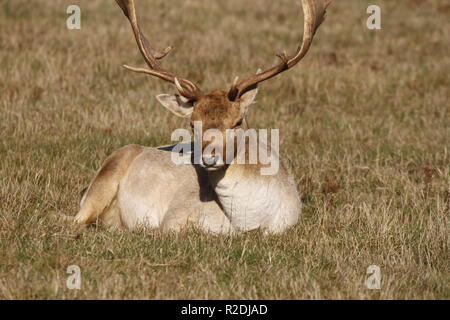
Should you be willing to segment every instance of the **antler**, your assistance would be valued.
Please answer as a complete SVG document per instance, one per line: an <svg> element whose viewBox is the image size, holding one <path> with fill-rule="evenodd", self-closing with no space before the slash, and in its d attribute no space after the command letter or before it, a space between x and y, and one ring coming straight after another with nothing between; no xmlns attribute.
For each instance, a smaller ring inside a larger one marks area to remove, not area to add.
<svg viewBox="0 0 450 320"><path fill-rule="evenodd" d="M254 87L259 83L274 77L283 72L293 67L305 56L309 49L313 40L315 33L325 18L327 8L332 0L302 0L302 4L304 13L304 32L302 44L298 48L295 54L289 57L288 57L286 53L276 54L281 59L281 63L266 71L253 76L233 85L229 92L228 96L231 101L233 101L240 97L242 94Z"/></svg>
<svg viewBox="0 0 450 320"><path fill-rule="evenodd" d="M161 79L175 84L180 94L190 100L195 101L199 99L202 95L202 92L199 87L189 80L178 77L174 74L162 68L158 62L158 61L166 56L172 49L172 47L168 47L161 51L154 50L147 39L141 31L138 22L134 4L134 0L116 0L117 3L123 11L130 23L132 28L140 51L143 57L150 69L135 68L124 65L125 68L135 72L148 74L152 76L155 76Z"/></svg>

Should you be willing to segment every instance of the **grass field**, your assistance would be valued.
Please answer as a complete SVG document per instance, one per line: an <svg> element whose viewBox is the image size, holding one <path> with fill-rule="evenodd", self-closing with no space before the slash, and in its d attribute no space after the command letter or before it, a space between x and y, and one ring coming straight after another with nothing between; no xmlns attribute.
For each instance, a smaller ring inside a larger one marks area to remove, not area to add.
<svg viewBox="0 0 450 320"><path fill-rule="evenodd" d="M366 27L368 1L335 0L307 58L296 69L261 85L260 94L248 121L255 128L280 128L282 157L292 167L304 205L301 221L295 228L280 236L264 236L257 232L232 237L216 237L189 231L176 235L150 231L123 232L92 228L82 231L60 217L77 213L79 195L107 155L130 142L150 146L170 143L170 132L189 123L174 117L156 102L155 94L175 92L173 87L153 79L126 71L120 65L144 66L127 21L113 0L69 1L82 9L82 30L67 30L66 25L68 1L4 0L0 4L0 299L426 299L449 299L450 135L450 35L450 6L439 0L371 1L382 6L382 31L370 31ZM161 48L171 44L177 48L164 62L164 66L198 82L206 90L228 88L236 75L245 76L276 62L275 52L295 50L302 30L299 0L151 0L136 0L145 32ZM365 288L366 271L369 265L379 265L382 275L381 291ZM68 265L79 265L82 272L82 290L68 290L66 284Z"/></svg>

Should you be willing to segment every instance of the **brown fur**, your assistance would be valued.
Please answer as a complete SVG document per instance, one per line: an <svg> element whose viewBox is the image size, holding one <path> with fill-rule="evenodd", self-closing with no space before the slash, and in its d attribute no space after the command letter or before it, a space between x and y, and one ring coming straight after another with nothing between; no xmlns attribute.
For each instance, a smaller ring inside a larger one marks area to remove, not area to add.
<svg viewBox="0 0 450 320"><path fill-rule="evenodd" d="M81 201L81 206L80 210L76 216L75 221L80 224L92 224L102 217L102 221L105 225L121 227L120 216L114 212L116 210L114 204L120 180L122 179L132 161L143 151L143 147L136 145L128 145L118 150L106 159Z"/></svg>
<svg viewBox="0 0 450 320"><path fill-rule="evenodd" d="M229 129L239 128L248 129L245 117L245 112L243 112L240 101L233 102L228 99L227 92L220 90L214 90L209 94L202 97L195 105L194 111L191 116L191 123L198 121L202 121L202 136L208 129L216 129L222 132L223 139L222 143L223 151L222 157L224 162L226 156L225 152L226 148L226 130ZM204 150L212 141L203 141L202 149ZM237 123L242 120L242 126L236 126ZM215 141L214 143L219 143L219 141Z"/></svg>
<svg viewBox="0 0 450 320"><path fill-rule="evenodd" d="M195 105L195 107L191 117L191 122L196 121L202 121L203 125L203 130L205 131L212 128L222 130L228 129L232 128L237 121L241 119L242 116L239 102L232 102L228 100L226 91L216 90L201 98Z"/></svg>

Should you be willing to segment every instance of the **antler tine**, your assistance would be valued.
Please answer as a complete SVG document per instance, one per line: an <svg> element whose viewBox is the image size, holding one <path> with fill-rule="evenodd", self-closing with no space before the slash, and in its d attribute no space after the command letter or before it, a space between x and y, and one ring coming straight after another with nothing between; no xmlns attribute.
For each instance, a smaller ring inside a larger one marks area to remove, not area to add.
<svg viewBox="0 0 450 320"><path fill-rule="evenodd" d="M178 77L174 74L162 68L158 61L166 56L172 49L172 47L168 47L162 51L158 51L154 49L140 29L135 9L134 0L116 0L117 5L118 4L129 21L133 30L139 49L145 61L149 67L149 69L137 68L130 67L125 65L126 68L132 71L146 74L157 77L161 79L176 85L180 94L191 100L198 100L202 93L199 87L189 80Z"/></svg>
<svg viewBox="0 0 450 320"><path fill-rule="evenodd" d="M295 54L289 57L285 52L277 55L281 60L281 63L266 71L248 78L235 85L230 89L229 97L232 101L239 97L244 93L259 83L274 77L283 72L295 66L298 62L302 60L307 53L312 43L315 33L324 20L326 15L326 10L332 0L302 0L302 3L304 15L304 29L303 40L301 44L298 48Z"/></svg>

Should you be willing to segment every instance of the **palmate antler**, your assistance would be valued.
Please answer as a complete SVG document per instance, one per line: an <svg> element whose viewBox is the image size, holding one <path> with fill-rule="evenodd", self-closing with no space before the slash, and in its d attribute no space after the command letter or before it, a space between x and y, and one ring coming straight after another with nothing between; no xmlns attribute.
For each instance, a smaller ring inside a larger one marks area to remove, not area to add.
<svg viewBox="0 0 450 320"><path fill-rule="evenodd" d="M117 4L120 6L131 25L140 51L149 68L150 69L136 68L130 67L125 65L126 68L132 71L151 75L172 83L175 84L180 94L185 97L193 101L197 100L202 96L202 92L199 87L189 80L178 77L174 74L162 68L158 62L158 61L166 56L172 49L172 47L168 47L162 51L158 51L154 50L147 39L141 31L138 22L133 0L116 0Z"/></svg>

